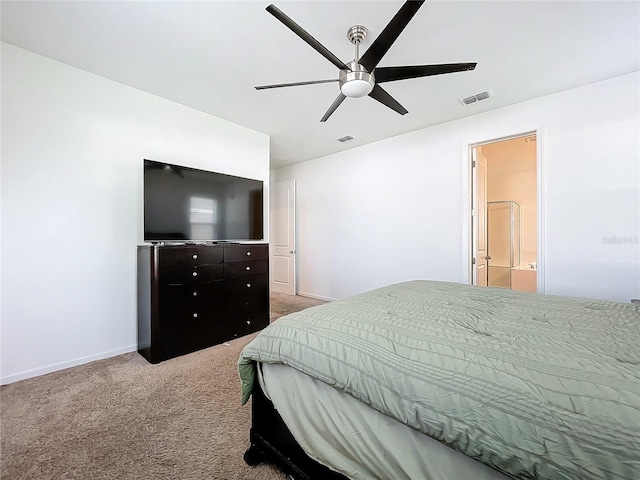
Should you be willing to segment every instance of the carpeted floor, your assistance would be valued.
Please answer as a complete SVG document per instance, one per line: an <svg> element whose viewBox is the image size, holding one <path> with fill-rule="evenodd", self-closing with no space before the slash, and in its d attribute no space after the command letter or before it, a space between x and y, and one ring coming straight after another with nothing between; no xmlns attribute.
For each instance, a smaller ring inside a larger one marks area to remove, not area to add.
<svg viewBox="0 0 640 480"><path fill-rule="evenodd" d="M149 364L138 353L130 353L0 387L0 478L8 480L31 479L185 479L251 479L278 480L288 478L274 467L265 464L251 469L243 462L243 454L249 443L250 405L240 406L240 386L236 365L241 350L256 334L154 365ZM271 321L285 314L325 302L307 298L273 294L271 300Z"/></svg>

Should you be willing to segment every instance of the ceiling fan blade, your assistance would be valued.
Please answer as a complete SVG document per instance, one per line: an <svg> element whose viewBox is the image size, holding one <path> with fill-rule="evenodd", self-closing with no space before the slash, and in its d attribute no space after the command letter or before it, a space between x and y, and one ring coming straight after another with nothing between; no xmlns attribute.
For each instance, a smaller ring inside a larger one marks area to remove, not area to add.
<svg viewBox="0 0 640 480"><path fill-rule="evenodd" d="M338 82L338 79L330 79L326 80L319 80L313 81L297 82L281 84L276 84L259 86L253 87L257 90L276 88L296 86L327 83Z"/></svg>
<svg viewBox="0 0 640 480"><path fill-rule="evenodd" d="M374 72L376 82L379 83L391 81L446 74L464 71L474 70L478 63L455 63L453 64L439 64L412 66L386 67L376 68Z"/></svg>
<svg viewBox="0 0 640 480"><path fill-rule="evenodd" d="M379 62L389 49L424 2L424 0L415 1L411 0L406 2L387 25L361 58L358 62L370 72L376 67Z"/></svg>
<svg viewBox="0 0 640 480"><path fill-rule="evenodd" d="M333 103L329 108L320 121L322 122L326 122L326 121L333 113L344 100L346 97L344 94L340 93L339 95Z"/></svg>
<svg viewBox="0 0 640 480"><path fill-rule="evenodd" d="M331 62L337 67L342 70L350 70L345 64L307 32L295 22L275 6L272 4L265 9L271 14L280 21L313 48Z"/></svg>
<svg viewBox="0 0 640 480"><path fill-rule="evenodd" d="M404 115L409 112L401 105L389 94L383 88L376 84L373 89L368 95L373 98L388 107L392 109L401 115Z"/></svg>

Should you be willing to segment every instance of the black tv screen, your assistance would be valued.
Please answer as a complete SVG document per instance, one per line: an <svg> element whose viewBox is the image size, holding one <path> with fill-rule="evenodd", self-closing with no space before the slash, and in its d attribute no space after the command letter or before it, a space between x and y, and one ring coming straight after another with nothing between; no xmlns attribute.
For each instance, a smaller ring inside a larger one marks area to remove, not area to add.
<svg viewBox="0 0 640 480"><path fill-rule="evenodd" d="M144 239L149 242L162 241L189 242L263 240L263 181L240 177L148 160L144 160Z"/></svg>

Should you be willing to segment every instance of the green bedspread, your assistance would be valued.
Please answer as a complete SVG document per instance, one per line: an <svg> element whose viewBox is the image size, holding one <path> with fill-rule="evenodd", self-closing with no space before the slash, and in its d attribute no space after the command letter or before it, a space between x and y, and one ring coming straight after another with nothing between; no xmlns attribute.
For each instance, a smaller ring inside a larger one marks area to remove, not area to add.
<svg viewBox="0 0 640 480"><path fill-rule="evenodd" d="M356 398L375 409L509 475L519 478L578 479L602 478L640 479L640 309L637 305L536 294L442 282L412 281L376 290L283 317L262 331L243 351L238 364L243 387L243 403L248 400L255 377L255 362L283 363L312 376Z"/></svg>

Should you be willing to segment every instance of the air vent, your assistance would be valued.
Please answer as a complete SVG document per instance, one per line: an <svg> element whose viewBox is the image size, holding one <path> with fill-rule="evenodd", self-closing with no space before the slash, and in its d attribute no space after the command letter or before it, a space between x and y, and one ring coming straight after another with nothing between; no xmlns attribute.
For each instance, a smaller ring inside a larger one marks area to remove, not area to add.
<svg viewBox="0 0 640 480"><path fill-rule="evenodd" d="M342 143L346 143L344 142L350 141L354 139L355 138L349 135L344 136L339 138L337 138L337 142L338 141Z"/></svg>
<svg viewBox="0 0 640 480"><path fill-rule="evenodd" d="M460 98L459 101L464 105L469 105L489 98L493 95L490 91L485 91L468 97Z"/></svg>

